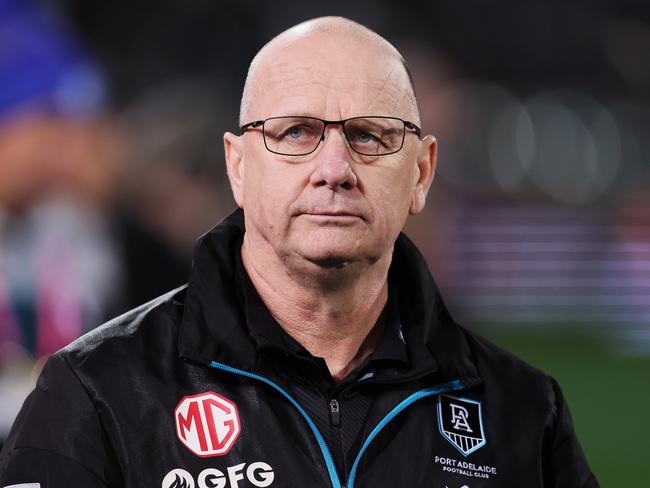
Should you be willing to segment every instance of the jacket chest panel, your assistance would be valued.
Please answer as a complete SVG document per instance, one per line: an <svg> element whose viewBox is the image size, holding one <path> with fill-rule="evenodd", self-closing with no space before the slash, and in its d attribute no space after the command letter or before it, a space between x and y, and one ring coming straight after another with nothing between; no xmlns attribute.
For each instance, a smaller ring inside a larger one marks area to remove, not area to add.
<svg viewBox="0 0 650 488"><path fill-rule="evenodd" d="M122 403L111 415L122 419L120 430L114 433L116 446L125 446L119 455L127 469L127 486L161 485L165 488L284 486L333 486L324 453L306 419L284 394L259 380L188 365L177 382L164 382L177 386L142 392L134 381L129 390L137 410L131 410L129 404ZM390 404L378 401L370 424L365 429L364 439L368 438L375 427L385 422L360 455L354 486L466 486L473 488L497 486L502 487L536 477L540 467L526 464L537 458L534 451L538 441L532 432L518 437L525 423L520 419L513 419L509 412L492 412L488 402L456 395L452 392L432 394L417 400L391 418L390 414L399 402L392 392ZM140 477L129 473L147 473L147 480ZM398 396L409 397L409 392L401 392ZM537 485L533 481L525 486L532 488ZM513 439L519 439L520 445L513 444Z"/></svg>
<svg viewBox="0 0 650 488"><path fill-rule="evenodd" d="M145 410L131 411L125 404L111 414L121 419L119 431L112 431L113 444L124 448L118 456L126 467L126 487L159 486L166 488L199 488L325 486L329 486L329 479L321 451L295 409L275 392L253 385L206 383L199 381L194 385L161 392L155 398L147 397ZM143 405L144 399L134 400L134 404Z"/></svg>
<svg viewBox="0 0 650 488"><path fill-rule="evenodd" d="M470 398L459 391L458 395L442 394L420 400L404 411L385 427L366 451L359 467L359 474L356 486L362 487L381 486L427 486L455 488L498 488L519 487L534 488L540 486L539 477L542 467L539 463L539 452L541 448L541 433L526 432L525 427L530 424L524 417L514 418L499 412L491 412L489 401Z"/></svg>

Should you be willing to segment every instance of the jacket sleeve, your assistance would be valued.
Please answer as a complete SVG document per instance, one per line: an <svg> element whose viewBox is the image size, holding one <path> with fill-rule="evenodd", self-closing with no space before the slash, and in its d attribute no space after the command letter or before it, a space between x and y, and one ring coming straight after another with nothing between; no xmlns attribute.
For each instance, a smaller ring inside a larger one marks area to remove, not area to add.
<svg viewBox="0 0 650 488"><path fill-rule="evenodd" d="M0 453L0 487L25 484L30 487L47 488L101 487L118 488L123 486L121 472L115 455L90 396L64 358L53 355L47 362L34 390L27 398Z"/></svg>
<svg viewBox="0 0 650 488"><path fill-rule="evenodd" d="M548 431L547 446L544 464L544 487L561 488L599 488L599 484L590 469L576 435L569 410L560 388L554 379L550 378L555 399L555 409L552 422Z"/></svg>

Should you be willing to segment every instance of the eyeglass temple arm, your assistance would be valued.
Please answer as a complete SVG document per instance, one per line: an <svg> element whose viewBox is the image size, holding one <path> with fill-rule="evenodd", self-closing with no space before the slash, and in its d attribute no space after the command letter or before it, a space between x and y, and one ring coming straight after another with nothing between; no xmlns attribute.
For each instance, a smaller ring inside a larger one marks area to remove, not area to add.
<svg viewBox="0 0 650 488"><path fill-rule="evenodd" d="M419 139L421 136L421 128L414 124L414 123L406 121L404 121L404 123L405 127L409 129L414 131L418 137Z"/></svg>
<svg viewBox="0 0 650 488"><path fill-rule="evenodd" d="M252 122L245 124L240 127L240 135L244 133L248 128L256 128L264 124L264 120L260 120Z"/></svg>

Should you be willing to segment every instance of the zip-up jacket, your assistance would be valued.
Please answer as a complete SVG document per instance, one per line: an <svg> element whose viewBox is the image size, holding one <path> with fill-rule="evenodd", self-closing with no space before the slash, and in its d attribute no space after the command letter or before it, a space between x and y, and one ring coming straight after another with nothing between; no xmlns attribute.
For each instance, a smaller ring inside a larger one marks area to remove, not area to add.
<svg viewBox="0 0 650 488"><path fill-rule="evenodd" d="M396 240L389 279L398 296L400 321L408 351L409 369L361 376L349 389L349 394L371 394L373 398L350 463L343 469L336 465L327 437L304 405L291 392L290 375L277 373L283 366L267 369L252 338L235 291L235 261L244 231L243 214L238 210L198 241L189 283L84 335L48 360L35 388L26 401L0 454L0 487L16 486L27 488L113 487L214 488L282 487L589 488L598 486L575 436L567 405L555 380L455 323L446 309L422 256L404 234ZM332 410L333 422L346 413Z"/></svg>

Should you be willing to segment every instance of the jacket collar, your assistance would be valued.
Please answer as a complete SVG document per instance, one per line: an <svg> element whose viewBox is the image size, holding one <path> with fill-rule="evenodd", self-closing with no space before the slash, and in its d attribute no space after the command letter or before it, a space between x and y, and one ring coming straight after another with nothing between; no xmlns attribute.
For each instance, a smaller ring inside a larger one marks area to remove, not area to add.
<svg viewBox="0 0 650 488"><path fill-rule="evenodd" d="M256 363L256 345L247 328L241 292L236 285L237 261L245 231L243 210L236 210L197 241L185 302L179 337L179 352L182 357L206 364L212 361L218 361L243 370L253 371ZM467 386L473 386L481 382L464 332L451 318L424 259L415 246L403 233L396 240L389 278L398 293L401 321L414 372L421 369L436 372L440 380L459 379Z"/></svg>

